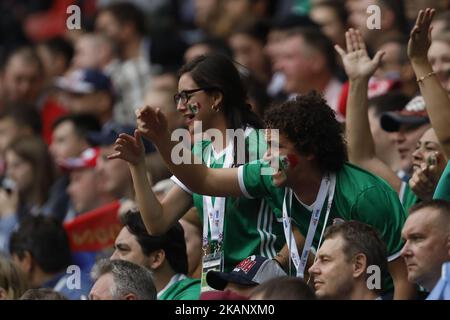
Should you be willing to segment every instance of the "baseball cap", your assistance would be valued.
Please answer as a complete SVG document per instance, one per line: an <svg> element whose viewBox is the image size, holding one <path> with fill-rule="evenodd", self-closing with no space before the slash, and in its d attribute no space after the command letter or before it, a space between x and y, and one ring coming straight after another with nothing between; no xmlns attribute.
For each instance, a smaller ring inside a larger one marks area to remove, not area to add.
<svg viewBox="0 0 450 320"><path fill-rule="evenodd" d="M241 295L229 290L224 290L226 291L208 291L201 293L199 300L247 300L250 298Z"/></svg>
<svg viewBox="0 0 450 320"><path fill-rule="evenodd" d="M96 131L92 131L87 134L87 139L92 145L99 146L108 146L113 145L118 137L121 133L125 133L129 135L134 136L135 127L130 125L123 125L112 121L105 124L100 132ZM152 143L143 138L145 153L151 153L155 151L155 148Z"/></svg>
<svg viewBox="0 0 450 320"><path fill-rule="evenodd" d="M403 110L399 111L395 111L385 112L381 115L380 122L381 126L385 131L392 132L398 131L402 124L406 124L415 126L419 126L428 123L429 121L428 115L426 109L426 105L424 100L422 96L417 96L410 101L408 103Z"/></svg>
<svg viewBox="0 0 450 320"><path fill-rule="evenodd" d="M279 265L278 262L268 258L260 256L252 255L240 262L231 272L227 273L225 272L211 271L206 274L206 283L212 288L218 290L223 290L229 282L246 286L255 286L276 277L285 276L286 274Z"/></svg>
<svg viewBox="0 0 450 320"><path fill-rule="evenodd" d="M58 164L62 169L70 171L80 169L91 168L95 168L99 154L99 148L89 148L81 153L80 157L71 158L67 158L63 160L58 162Z"/></svg>
<svg viewBox="0 0 450 320"><path fill-rule="evenodd" d="M63 77L58 77L55 81L55 85L56 87L66 91L75 93L84 94L92 93L96 91L104 91L113 92L113 88L112 83L110 78L102 72L98 70L92 69L79 69L71 72L67 75Z"/></svg>

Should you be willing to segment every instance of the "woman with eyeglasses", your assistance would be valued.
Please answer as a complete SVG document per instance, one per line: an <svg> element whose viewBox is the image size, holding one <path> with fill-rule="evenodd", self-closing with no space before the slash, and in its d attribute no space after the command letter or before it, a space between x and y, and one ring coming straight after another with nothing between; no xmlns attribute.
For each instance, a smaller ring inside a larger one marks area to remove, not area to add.
<svg viewBox="0 0 450 320"><path fill-rule="evenodd" d="M284 244L283 229L267 203L261 199L211 197L193 193L173 176L176 185L160 203L153 194L146 176L140 135L146 136L145 112L147 107L137 110L138 128L134 137L122 134L116 142L116 153L110 156L111 159L120 158L129 162L140 210L147 229L152 234L162 234L171 227L193 204L198 210L197 223L203 230L203 275L208 267L230 272L237 263L252 255L261 255L272 259ZM265 154L266 146L261 120L252 111L246 100L246 92L237 69L229 59L220 55L210 55L197 58L183 66L179 73L178 94L174 96L178 111L182 113L189 133L176 130L171 137L179 140L180 136L189 136L195 140L192 146L193 153L203 160L203 163L213 168L237 167L247 161L261 158ZM186 161L177 152L173 152L176 161ZM227 139L227 130L230 135L235 134L237 139Z"/></svg>

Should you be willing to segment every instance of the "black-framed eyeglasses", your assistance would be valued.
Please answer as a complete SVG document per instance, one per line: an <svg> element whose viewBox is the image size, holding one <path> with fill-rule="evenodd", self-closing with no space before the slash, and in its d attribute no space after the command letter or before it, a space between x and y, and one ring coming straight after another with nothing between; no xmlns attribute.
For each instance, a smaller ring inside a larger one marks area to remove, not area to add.
<svg viewBox="0 0 450 320"><path fill-rule="evenodd" d="M174 101L177 105L181 102L182 104L186 104L190 99L194 92L205 91L215 89L212 87L201 87L203 88L198 88L190 90L184 90L174 95Z"/></svg>

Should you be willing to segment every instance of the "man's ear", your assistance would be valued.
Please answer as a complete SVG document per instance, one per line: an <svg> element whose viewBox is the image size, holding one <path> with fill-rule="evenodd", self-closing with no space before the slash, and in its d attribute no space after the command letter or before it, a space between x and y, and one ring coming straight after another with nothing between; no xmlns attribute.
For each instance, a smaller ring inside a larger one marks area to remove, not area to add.
<svg viewBox="0 0 450 320"><path fill-rule="evenodd" d="M131 293L129 293L125 295L123 300L138 300L135 294Z"/></svg>
<svg viewBox="0 0 450 320"><path fill-rule="evenodd" d="M8 298L8 294L6 290L4 288L0 287L0 300L7 300Z"/></svg>
<svg viewBox="0 0 450 320"><path fill-rule="evenodd" d="M14 263L25 273L28 275L29 274L30 274L33 267L33 259L30 252L29 251L25 251L22 258L18 258L20 257L16 254L13 254L12 258L13 258Z"/></svg>
<svg viewBox="0 0 450 320"><path fill-rule="evenodd" d="M353 277L355 278L359 278L361 275L366 273L367 265L367 259L365 255L361 253L358 254L353 257Z"/></svg>
<svg viewBox="0 0 450 320"><path fill-rule="evenodd" d="M99 93L98 91L97 98L98 100L97 105L99 106L99 110L102 114L103 113L107 112L113 109L112 105L113 103L111 95L108 92L104 91L100 91Z"/></svg>
<svg viewBox="0 0 450 320"><path fill-rule="evenodd" d="M165 252L163 249L159 249L154 251L149 255L149 265L150 269L155 270L161 267L165 260Z"/></svg>
<svg viewBox="0 0 450 320"><path fill-rule="evenodd" d="M214 106L219 107L223 104L223 94L222 92L218 90L215 90L212 92L213 102L214 100L213 104Z"/></svg>

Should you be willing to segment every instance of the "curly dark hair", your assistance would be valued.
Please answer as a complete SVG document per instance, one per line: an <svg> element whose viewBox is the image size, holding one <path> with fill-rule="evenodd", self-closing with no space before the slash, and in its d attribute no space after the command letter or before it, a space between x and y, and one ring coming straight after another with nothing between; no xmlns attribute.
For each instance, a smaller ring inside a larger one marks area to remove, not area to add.
<svg viewBox="0 0 450 320"><path fill-rule="evenodd" d="M281 134L285 134L289 140L293 142L297 151L302 155L314 154L319 167L323 171L335 172L341 169L347 159L347 151L342 128L340 123L336 119L334 111L329 107L321 95L314 91L305 95L298 96L293 100L285 102L280 105L270 108L265 114L265 119L266 127L270 129L279 129Z"/></svg>

